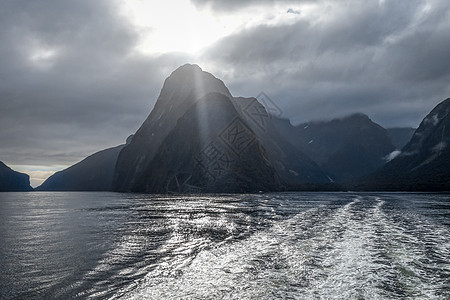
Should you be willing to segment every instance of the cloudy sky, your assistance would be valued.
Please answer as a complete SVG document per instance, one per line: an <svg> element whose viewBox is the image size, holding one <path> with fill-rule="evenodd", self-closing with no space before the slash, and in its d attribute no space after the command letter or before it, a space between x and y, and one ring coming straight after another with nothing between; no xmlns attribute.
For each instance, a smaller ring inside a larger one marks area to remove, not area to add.
<svg viewBox="0 0 450 300"><path fill-rule="evenodd" d="M195 63L224 81L234 96L256 96L263 90L293 123L318 119L329 119L361 111L383 126L418 126L422 118L439 102L450 96L450 2L446 0L316 0L289 1L223 0L179 0L175 1L115 0L0 0L0 160L16 169L30 173L34 187L52 173L68 166L99 150L123 143L128 135L136 131L152 109L165 79L175 68L186 63Z"/></svg>

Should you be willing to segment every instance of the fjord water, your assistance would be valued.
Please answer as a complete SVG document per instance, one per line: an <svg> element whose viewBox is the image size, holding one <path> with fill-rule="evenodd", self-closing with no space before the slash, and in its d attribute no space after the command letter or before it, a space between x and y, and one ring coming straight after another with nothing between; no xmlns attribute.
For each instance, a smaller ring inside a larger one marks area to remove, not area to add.
<svg viewBox="0 0 450 300"><path fill-rule="evenodd" d="M7 299L236 299L450 299L450 195L441 194L375 193L284 193L280 194L177 196L104 193L37 192L33 193L0 193L0 299Z"/></svg>

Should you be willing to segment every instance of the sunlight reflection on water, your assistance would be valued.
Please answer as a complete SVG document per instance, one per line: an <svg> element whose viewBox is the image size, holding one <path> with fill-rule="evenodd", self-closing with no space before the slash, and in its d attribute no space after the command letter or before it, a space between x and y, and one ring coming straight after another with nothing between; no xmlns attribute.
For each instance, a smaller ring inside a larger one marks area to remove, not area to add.
<svg viewBox="0 0 450 300"><path fill-rule="evenodd" d="M0 298L83 298L164 299L268 299L281 298L304 299L391 299L395 298L442 299L450 296L450 199L447 195L405 194L299 193L248 195L165 196L103 193L5 193L0 195L0 213L1 255Z"/></svg>

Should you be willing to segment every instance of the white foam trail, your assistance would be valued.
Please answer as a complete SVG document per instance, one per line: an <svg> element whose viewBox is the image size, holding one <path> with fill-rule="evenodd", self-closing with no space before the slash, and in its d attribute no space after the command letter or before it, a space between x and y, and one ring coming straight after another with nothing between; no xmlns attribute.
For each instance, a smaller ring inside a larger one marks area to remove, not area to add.
<svg viewBox="0 0 450 300"><path fill-rule="evenodd" d="M388 255L392 260L392 267L395 271L398 279L399 284L408 296L417 299L443 299L441 292L447 290L447 297L450 297L449 287L450 289L450 244L449 239L450 233L447 228L437 226L430 223L426 220L413 215L405 216L393 215L395 216L386 216L384 222L386 228L387 234L390 238L388 244ZM409 222L399 223L397 220L402 217L408 219ZM436 262L437 258L442 261L437 266Z"/></svg>
<svg viewBox="0 0 450 300"><path fill-rule="evenodd" d="M355 197L353 201L337 209L318 207L301 213L288 220L279 222L266 230L258 232L244 240L220 245L211 249L206 243L201 246L202 250L196 255L186 255L182 260L170 259L148 274L145 279L137 288L125 295L124 299L271 299L279 298L300 299L388 299L397 298L420 299L441 299L448 294L450 271L449 229L420 220L413 216L404 217L405 222L397 221L401 216L387 214L384 209L385 203L381 198ZM442 260L441 265L433 265L433 257ZM186 244L184 249L188 252L192 245Z"/></svg>

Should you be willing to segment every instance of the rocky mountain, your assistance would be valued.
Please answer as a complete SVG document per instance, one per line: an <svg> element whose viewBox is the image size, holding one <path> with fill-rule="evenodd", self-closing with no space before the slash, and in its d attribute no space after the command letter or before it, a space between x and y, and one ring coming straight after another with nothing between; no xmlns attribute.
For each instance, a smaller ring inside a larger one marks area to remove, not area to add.
<svg viewBox="0 0 450 300"><path fill-rule="evenodd" d="M204 72L196 65L189 65L187 64L174 71L165 81L163 87L156 103L151 113L136 133L133 140L119 155L116 168L113 186L114 190L119 191L135 191L141 189L138 183L147 171L147 167L154 158L163 142L168 135L175 127L179 118L201 97L211 92L218 92L231 97L231 95L228 90L222 82L209 73Z"/></svg>
<svg viewBox="0 0 450 300"><path fill-rule="evenodd" d="M256 99L233 98L223 82L195 65L184 65L173 72L166 80L154 108L147 119L136 133L132 142L120 152L117 162L113 187L115 191L160 193L173 192L248 192L262 190L278 190L293 182L301 183L307 180L317 182L327 182L327 178L315 163L291 146L277 146L277 141L282 142L282 137L277 137L273 126L265 127L268 116ZM289 157L296 163L291 165ZM299 156L294 159L294 152ZM274 159L280 153L280 158Z"/></svg>
<svg viewBox="0 0 450 300"><path fill-rule="evenodd" d="M422 191L450 191L450 99L450 98L437 105L423 120L410 141L393 159L382 168L374 174L366 178L359 187L360 189L381 190Z"/></svg>
<svg viewBox="0 0 450 300"><path fill-rule="evenodd" d="M269 158L283 181L287 185L300 185L307 182L312 183L330 183L330 180L325 172L320 169L318 165L286 139L275 126L272 116L268 113L263 105L255 98L251 98L235 97L234 99L241 116L255 133L258 139L266 150Z"/></svg>
<svg viewBox="0 0 450 300"><path fill-rule="evenodd" d="M34 189L30 185L29 175L15 171L8 167L7 165L0 161L0 192L17 191L30 191Z"/></svg>
<svg viewBox="0 0 450 300"><path fill-rule="evenodd" d="M125 146L125 144L106 149L93 154L72 166L56 173L51 176L35 190L42 191L107 191L111 190L112 182L116 163L119 153ZM127 139L127 143L131 142L132 136Z"/></svg>
<svg viewBox="0 0 450 300"><path fill-rule="evenodd" d="M395 150L386 130L382 127L374 122L367 116L363 114L354 114L347 117L336 119L329 121L307 122L294 127L286 120L276 119L276 125L280 132L282 132L289 141L313 160L334 180L340 182L350 181L361 176L369 174L383 165L386 161L385 157Z"/></svg>
<svg viewBox="0 0 450 300"><path fill-rule="evenodd" d="M417 128L405 127L401 127L397 128L388 128L386 129L389 137L392 143L397 150L399 150L403 148L411 139L416 129Z"/></svg>
<svg viewBox="0 0 450 300"><path fill-rule="evenodd" d="M244 192L271 191L280 189L280 180L264 149L251 129L239 115L232 103L231 98L219 93L209 93L200 99L180 118L175 127L163 142L156 156L148 166L146 171L137 183L136 187L138 191L157 193L178 192Z"/></svg>

